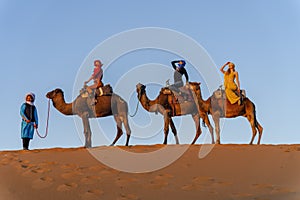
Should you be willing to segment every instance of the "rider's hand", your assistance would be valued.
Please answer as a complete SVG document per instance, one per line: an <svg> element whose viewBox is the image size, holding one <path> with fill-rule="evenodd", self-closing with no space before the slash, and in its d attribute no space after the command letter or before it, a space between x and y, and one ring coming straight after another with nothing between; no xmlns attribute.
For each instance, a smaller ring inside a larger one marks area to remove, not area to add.
<svg viewBox="0 0 300 200"><path fill-rule="evenodd" d="M26 123L30 123L31 121L30 120L26 120Z"/></svg>
<svg viewBox="0 0 300 200"><path fill-rule="evenodd" d="M38 126L37 124L36 124L34 124L34 128L36 128L37 130Z"/></svg>

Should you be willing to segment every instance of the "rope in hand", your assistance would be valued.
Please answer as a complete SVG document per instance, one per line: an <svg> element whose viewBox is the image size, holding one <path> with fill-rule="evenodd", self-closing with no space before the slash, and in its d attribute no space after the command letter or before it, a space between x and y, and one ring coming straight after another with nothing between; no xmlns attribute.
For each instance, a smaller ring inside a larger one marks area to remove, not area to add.
<svg viewBox="0 0 300 200"><path fill-rule="evenodd" d="M37 128L36 127L36 132L39 137L43 139L47 137L48 133L48 126L50 111L50 98L48 101L48 108L47 115L46 128L46 132L44 136L41 136Z"/></svg>

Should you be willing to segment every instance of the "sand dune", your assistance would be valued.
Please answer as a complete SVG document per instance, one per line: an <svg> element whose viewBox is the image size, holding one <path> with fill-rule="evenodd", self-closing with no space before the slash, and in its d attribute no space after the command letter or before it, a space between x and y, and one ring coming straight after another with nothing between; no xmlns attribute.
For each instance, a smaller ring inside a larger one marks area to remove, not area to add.
<svg viewBox="0 0 300 200"><path fill-rule="evenodd" d="M199 149L204 146L198 145L189 146L185 145L169 145L168 148L175 150L188 147L188 149L181 157L171 164L159 170L147 173L127 173L113 169L101 163L90 154L88 150L83 148L65 149L58 148L54 149L23 151L10 151L0 152L0 173L1 177L0 188L0 194L1 200L64 199L85 199L89 200L98 199L130 199L134 200L143 199L201 199L230 200L241 199L246 200L250 199L263 200L300 200L300 145L215 145L211 152L203 158L199 159ZM151 146L111 147L107 147L106 151L113 151L119 149L134 153L145 153L154 152L165 147L161 145L153 145ZM92 151L100 149L105 147L92 148Z"/></svg>

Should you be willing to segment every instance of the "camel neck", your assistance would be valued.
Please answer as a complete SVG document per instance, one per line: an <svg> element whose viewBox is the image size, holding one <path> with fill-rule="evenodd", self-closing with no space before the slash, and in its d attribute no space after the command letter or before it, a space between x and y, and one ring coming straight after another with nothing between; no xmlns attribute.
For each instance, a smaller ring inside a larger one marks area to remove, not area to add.
<svg viewBox="0 0 300 200"><path fill-rule="evenodd" d="M65 115L73 115L73 104L71 103L66 103L63 95L61 94L62 95L57 95L57 97L52 99L53 103L53 106L60 112Z"/></svg>
<svg viewBox="0 0 300 200"><path fill-rule="evenodd" d="M151 112L151 109L150 109L153 105L157 104L157 101L155 100L150 100L147 96L145 91L141 96L139 100L140 102L144 108L146 110L150 112Z"/></svg>

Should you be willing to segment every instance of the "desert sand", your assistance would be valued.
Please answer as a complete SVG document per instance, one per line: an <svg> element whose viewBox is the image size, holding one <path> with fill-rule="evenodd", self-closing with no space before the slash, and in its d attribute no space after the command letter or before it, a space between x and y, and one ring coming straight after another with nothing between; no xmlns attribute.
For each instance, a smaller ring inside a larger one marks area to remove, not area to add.
<svg viewBox="0 0 300 200"><path fill-rule="evenodd" d="M92 156L87 149L81 148L64 149L60 148L24 151L6 151L0 152L0 200L50 200L70 199L74 200L81 199L91 200L96 199L130 199L135 200L142 199L180 199L231 200L239 199L274 200L300 200L300 145L216 145L208 155L200 159L199 150L203 145L196 145L188 146L188 149L181 157L171 164L159 170L147 173L129 173L116 170L104 165ZM142 153L153 152L165 147L162 145L148 145L150 146L106 147L106 151L112 151L118 148L129 152ZM167 145L174 150L186 147L188 145ZM92 148L96 150L103 147Z"/></svg>

